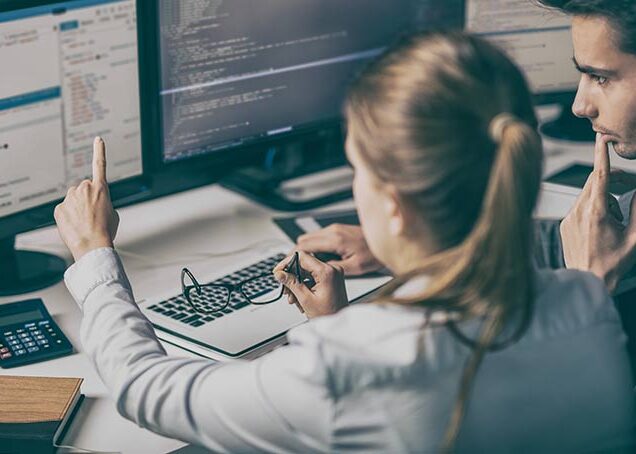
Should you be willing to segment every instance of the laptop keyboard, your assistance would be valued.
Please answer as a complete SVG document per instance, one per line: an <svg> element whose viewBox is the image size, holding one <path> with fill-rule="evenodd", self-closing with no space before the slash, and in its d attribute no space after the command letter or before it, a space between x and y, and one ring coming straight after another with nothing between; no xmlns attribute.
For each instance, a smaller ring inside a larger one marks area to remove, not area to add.
<svg viewBox="0 0 636 454"><path fill-rule="evenodd" d="M148 309L193 327L199 327L250 305L238 291L232 292L229 304L225 309L209 314L201 314L196 312L188 303L183 295L179 295L151 305ZM281 253L267 258L237 271L222 277L209 283L235 284L271 271L286 255Z"/></svg>

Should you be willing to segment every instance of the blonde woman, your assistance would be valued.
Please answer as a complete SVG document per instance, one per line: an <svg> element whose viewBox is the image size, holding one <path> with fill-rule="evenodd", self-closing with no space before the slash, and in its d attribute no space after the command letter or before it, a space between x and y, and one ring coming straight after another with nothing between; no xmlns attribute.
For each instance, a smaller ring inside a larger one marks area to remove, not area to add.
<svg viewBox="0 0 636 454"><path fill-rule="evenodd" d="M72 190L56 212L59 229L77 261L65 276L68 287L83 309L82 340L124 416L154 431L217 451L324 452L332 451L427 452L450 450L473 452L545 452L614 450L628 446L632 422L632 387L621 324L601 281L592 275L570 270L535 272L530 263L531 217L540 184L542 152L527 86L519 71L501 52L480 39L464 35L431 33L408 38L373 64L352 85L345 109L348 124L347 155L355 170L355 197L364 234L373 254L397 276L377 302L348 307L341 272L301 251L300 263L317 284L310 289L283 270L286 260L273 271L312 320L289 333L289 344L255 361L218 365L202 359L168 358L134 302L129 284L112 245L117 223L105 186L103 141L95 144L95 179Z"/></svg>

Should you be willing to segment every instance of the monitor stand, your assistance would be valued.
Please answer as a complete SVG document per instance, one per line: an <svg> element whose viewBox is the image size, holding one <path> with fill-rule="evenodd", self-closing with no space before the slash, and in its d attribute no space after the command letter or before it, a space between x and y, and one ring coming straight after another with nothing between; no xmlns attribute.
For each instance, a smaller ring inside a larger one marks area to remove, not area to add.
<svg viewBox="0 0 636 454"><path fill-rule="evenodd" d="M595 134L588 119L581 118L577 117L572 113L570 105L564 103L560 105L561 109L559 117L549 122L542 124L540 128L541 133L548 137L559 140L581 142L595 142Z"/></svg>
<svg viewBox="0 0 636 454"><path fill-rule="evenodd" d="M353 171L346 161L343 145L344 141L342 133L339 129L326 130L311 138L301 137L292 139L287 143L268 149L264 160L259 164L241 168L221 179L220 183L225 187L241 194L258 203L280 211L305 211L352 198L352 189Z"/></svg>
<svg viewBox="0 0 636 454"><path fill-rule="evenodd" d="M15 249L15 237L0 238L0 262L2 270L0 274L0 296L9 296L27 293L48 287L62 280L67 266L65 261L61 258L51 254L40 252Z"/></svg>

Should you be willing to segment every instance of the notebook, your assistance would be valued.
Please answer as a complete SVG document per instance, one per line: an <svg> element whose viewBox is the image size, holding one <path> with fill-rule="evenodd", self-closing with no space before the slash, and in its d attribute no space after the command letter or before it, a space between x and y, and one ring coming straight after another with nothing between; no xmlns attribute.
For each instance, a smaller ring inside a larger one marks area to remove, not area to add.
<svg viewBox="0 0 636 454"><path fill-rule="evenodd" d="M0 376L0 444L2 453L54 453L56 449L54 445L61 441L70 421L79 407L83 396L80 392L80 388L83 378L62 378L11 376Z"/></svg>

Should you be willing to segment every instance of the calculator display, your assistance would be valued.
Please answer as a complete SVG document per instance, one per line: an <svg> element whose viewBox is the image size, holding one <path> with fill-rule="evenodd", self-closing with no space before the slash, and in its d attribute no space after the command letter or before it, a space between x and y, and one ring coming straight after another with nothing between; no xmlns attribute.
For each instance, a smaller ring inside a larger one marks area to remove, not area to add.
<svg viewBox="0 0 636 454"><path fill-rule="evenodd" d="M42 313L38 310L32 310L25 312L3 316L0 317L0 326L3 326L15 324L28 322L42 319L43 317Z"/></svg>

